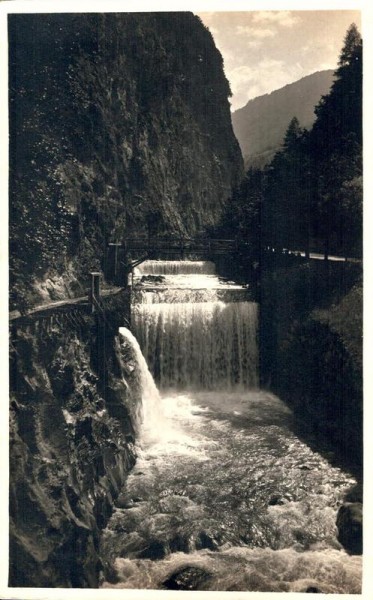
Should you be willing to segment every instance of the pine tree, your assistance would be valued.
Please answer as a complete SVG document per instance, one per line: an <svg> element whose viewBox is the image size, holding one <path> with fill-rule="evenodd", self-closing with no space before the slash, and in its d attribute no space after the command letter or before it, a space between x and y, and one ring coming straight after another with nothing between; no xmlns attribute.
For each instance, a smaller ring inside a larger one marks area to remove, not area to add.
<svg viewBox="0 0 373 600"><path fill-rule="evenodd" d="M356 50L361 47L362 41L361 37L356 25L353 22L348 29L344 41L344 47L343 47L340 55L338 64L340 68L351 65L357 56Z"/></svg>
<svg viewBox="0 0 373 600"><path fill-rule="evenodd" d="M295 115L291 120L288 127L284 137L284 148L289 151L294 148L301 137L303 133L303 131L300 126L298 118Z"/></svg>
<svg viewBox="0 0 373 600"><path fill-rule="evenodd" d="M316 118L310 137L310 145L313 175L314 204L313 209L315 214L314 223L316 235L323 238L326 254L331 247L336 252L352 252L359 246L358 239L361 235L361 210L359 202L356 202L356 211L346 212L346 205L352 206L351 202L343 203L341 189L349 189L348 182L362 175L362 41L356 25L352 24L347 31L335 76L335 80L328 95L323 97L315 110ZM354 231L355 239L344 233L347 228ZM352 228L350 226L352 221L356 221Z"/></svg>
<svg viewBox="0 0 373 600"><path fill-rule="evenodd" d="M264 235L267 245L280 248L297 249L304 249L308 253L309 239L309 185L306 181L309 171L308 165L309 161L307 154L307 133L300 127L298 118L294 117L290 122L284 137L283 149L277 153L267 171L267 182L265 194L264 225Z"/></svg>

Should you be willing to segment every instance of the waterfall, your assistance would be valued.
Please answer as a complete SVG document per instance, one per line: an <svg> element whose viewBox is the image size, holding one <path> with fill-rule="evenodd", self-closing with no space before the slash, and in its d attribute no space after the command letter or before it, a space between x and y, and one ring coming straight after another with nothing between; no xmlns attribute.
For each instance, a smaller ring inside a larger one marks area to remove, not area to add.
<svg viewBox="0 0 373 600"><path fill-rule="evenodd" d="M139 344L135 336L126 327L120 327L119 332L120 342L124 352L128 349L133 357L133 362L136 364L131 367L136 370L137 382L141 395L141 404L137 409L136 419L141 423L140 434L141 438L147 437L149 433L157 430L157 427L161 426L164 420L164 416L161 408L160 395L142 352Z"/></svg>
<svg viewBox="0 0 373 600"><path fill-rule="evenodd" d="M158 304L189 303L211 302L219 299L219 291L212 289L191 289L170 288L166 289L157 289L136 291L136 304Z"/></svg>
<svg viewBox="0 0 373 600"><path fill-rule="evenodd" d="M215 274L215 265L207 261L150 261L141 264L141 277L133 292L132 324L134 335L123 327L120 332L131 344L136 355L136 361L141 374L141 382L144 422L150 422L153 430L161 417L159 413L161 402L153 377L162 390L224 390L258 388L257 317L257 304L248 301L248 292L246 288L220 279Z"/></svg>
<svg viewBox="0 0 373 600"><path fill-rule="evenodd" d="M230 389L237 386L255 388L258 384L257 368L258 361L256 337L257 325L257 304L250 302L238 302L226 303L219 301L209 302L140 304L133 312L133 323L135 331L149 367L161 388L191 389Z"/></svg>
<svg viewBox="0 0 373 600"><path fill-rule="evenodd" d="M160 260L147 260L137 268L137 273L140 275L161 275L192 274L215 274L215 266L213 262L207 261L196 261L186 260L182 261Z"/></svg>

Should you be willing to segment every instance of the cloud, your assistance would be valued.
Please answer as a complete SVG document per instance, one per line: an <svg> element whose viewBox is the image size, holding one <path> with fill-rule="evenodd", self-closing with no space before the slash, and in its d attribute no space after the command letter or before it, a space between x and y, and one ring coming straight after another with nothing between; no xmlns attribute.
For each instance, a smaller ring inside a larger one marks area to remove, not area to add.
<svg viewBox="0 0 373 600"><path fill-rule="evenodd" d="M246 35L258 39L263 39L275 36L275 31L267 28L267 29L254 28L249 26L238 25L235 30L236 35Z"/></svg>
<svg viewBox="0 0 373 600"><path fill-rule="evenodd" d="M334 72L336 68L336 63L332 61L328 62L324 62L319 65L318 70L331 70L331 68Z"/></svg>
<svg viewBox="0 0 373 600"><path fill-rule="evenodd" d="M340 10L304 11L280 10L263 10L259 12L253 10L207 13L199 13L204 23L213 28L216 44L223 56L225 73L231 84L233 95L231 102L233 111L246 104L248 100L280 88L316 71L330 68L335 69L345 33L350 23L354 21L359 25L360 21L359 11Z"/></svg>
<svg viewBox="0 0 373 600"><path fill-rule="evenodd" d="M251 49L260 47L263 43L262 40L254 39L255 40L250 40L246 42L245 46L247 47L245 48Z"/></svg>
<svg viewBox="0 0 373 600"><path fill-rule="evenodd" d="M264 59L259 61L255 66L239 66L231 70L229 74L229 80L233 94L232 111L240 107L245 105L249 100L261 95L269 93L299 79L303 76L302 68L300 64L287 64L284 60L270 59Z"/></svg>
<svg viewBox="0 0 373 600"><path fill-rule="evenodd" d="M291 27L300 21L299 17L295 16L291 11L260 11L253 14L252 23L274 23L281 26L286 27Z"/></svg>

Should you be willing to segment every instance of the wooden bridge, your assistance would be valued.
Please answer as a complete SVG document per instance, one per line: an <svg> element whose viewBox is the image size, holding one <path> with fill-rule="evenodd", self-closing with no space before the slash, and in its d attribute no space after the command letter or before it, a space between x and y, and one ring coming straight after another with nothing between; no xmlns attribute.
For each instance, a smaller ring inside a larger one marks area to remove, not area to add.
<svg viewBox="0 0 373 600"><path fill-rule="evenodd" d="M188 238L152 239L139 237L127 239L124 243L109 243L109 253L105 261L106 271L105 276L113 287L100 291L100 272L91 272L91 288L87 296L46 303L29 309L21 313L17 310L10 312L9 319L12 331L11 338L16 337L16 331L17 327L39 326L43 330L53 325L54 321L58 324L64 322L79 326L82 322L83 315L93 315L104 322L106 321L105 313L107 301L116 296L125 292L128 287L128 277L135 267L147 259L160 258L162 254L183 258L188 255L194 258L201 256L213 259L220 255L232 255L236 252L243 252L247 246L247 242L227 239L192 239ZM312 260L320 261L322 259L325 264L344 262L361 263L361 258L349 258L338 256L325 256L320 253L311 253L307 254L303 251L291 251L266 247L264 251L267 264L272 256L275 265L281 264L288 266L290 261L302 262ZM255 263L253 268L257 269L258 263Z"/></svg>
<svg viewBox="0 0 373 600"><path fill-rule="evenodd" d="M183 259L188 258L195 259L199 258L213 260L220 256L227 256L235 259L240 254L246 256L250 244L245 240L241 240L206 238L179 238L175 237L163 238L153 238L144 236L125 239L121 242L110 243L106 263L108 280L112 281L119 285L127 285L129 275L136 266L149 259ZM314 252L266 247L262 249L261 259L267 267L272 264L280 264L284 266L300 262L319 260L338 262L343 261L360 262L359 259L347 258L340 256L333 256Z"/></svg>
<svg viewBox="0 0 373 600"><path fill-rule="evenodd" d="M231 254L238 250L239 245L236 240L224 239L196 238L153 238L145 237L128 238L121 242L109 243L107 262L106 262L108 270L107 275L110 280L122 285L127 285L129 275L133 269L144 261L150 259L166 259L173 258L177 259L194 258L205 258L213 260L217 256Z"/></svg>
<svg viewBox="0 0 373 600"><path fill-rule="evenodd" d="M188 254L209 255L214 256L228 253L237 250L238 245L236 240L224 239L196 238L139 238L129 238L120 245L128 252L137 253L148 253L149 257L152 255L158 256L160 254Z"/></svg>

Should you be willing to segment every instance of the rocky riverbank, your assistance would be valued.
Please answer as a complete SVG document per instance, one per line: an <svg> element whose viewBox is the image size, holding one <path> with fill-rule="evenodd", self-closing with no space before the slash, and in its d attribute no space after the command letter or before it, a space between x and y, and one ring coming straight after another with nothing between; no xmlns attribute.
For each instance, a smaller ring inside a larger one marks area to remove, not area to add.
<svg viewBox="0 0 373 600"><path fill-rule="evenodd" d="M114 503L135 460L134 445L139 398L130 356L122 356L116 327L126 309L126 297L116 297L107 311L112 328L88 315L81 315L74 325L66 326L59 317L31 321L29 325L13 328L12 341L10 389L10 585L20 587L97 587L106 564L100 553L100 533L112 513Z"/></svg>

